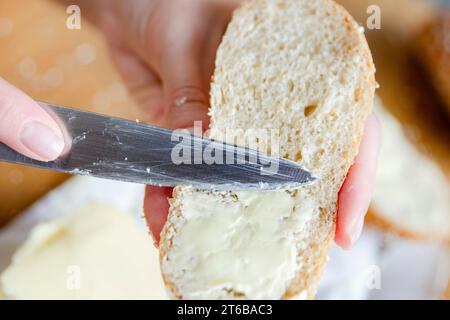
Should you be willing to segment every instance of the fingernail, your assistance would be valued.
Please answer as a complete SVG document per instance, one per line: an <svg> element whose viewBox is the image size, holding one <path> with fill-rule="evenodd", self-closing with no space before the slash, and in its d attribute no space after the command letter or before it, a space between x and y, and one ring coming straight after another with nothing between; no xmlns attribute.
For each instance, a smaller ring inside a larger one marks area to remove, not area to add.
<svg viewBox="0 0 450 320"><path fill-rule="evenodd" d="M352 227L350 233L351 245L355 245L354 244L360 237L363 229L364 223L364 218L365 218L364 214L361 214L355 222Z"/></svg>
<svg viewBox="0 0 450 320"><path fill-rule="evenodd" d="M43 159L49 161L53 160L60 156L63 150L64 146L64 141L47 126L39 122L34 121L29 123L25 124L20 134L20 139L23 145L27 147L31 151Z"/></svg>

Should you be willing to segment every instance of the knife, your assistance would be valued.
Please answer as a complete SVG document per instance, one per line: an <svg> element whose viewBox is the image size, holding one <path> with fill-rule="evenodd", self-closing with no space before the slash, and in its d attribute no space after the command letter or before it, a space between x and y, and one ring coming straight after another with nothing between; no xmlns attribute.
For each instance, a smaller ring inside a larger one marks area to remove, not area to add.
<svg viewBox="0 0 450 320"><path fill-rule="evenodd" d="M313 182L315 178L307 171L294 162L284 159L270 156L260 152L193 135L188 132L170 130L146 124L39 102L42 107L53 117L64 131L66 146L62 156L51 162L43 162L31 159L18 153L0 142L0 161L18 164L67 173L151 185L171 187L178 185L190 185L199 189L232 190L242 190L294 188Z"/></svg>

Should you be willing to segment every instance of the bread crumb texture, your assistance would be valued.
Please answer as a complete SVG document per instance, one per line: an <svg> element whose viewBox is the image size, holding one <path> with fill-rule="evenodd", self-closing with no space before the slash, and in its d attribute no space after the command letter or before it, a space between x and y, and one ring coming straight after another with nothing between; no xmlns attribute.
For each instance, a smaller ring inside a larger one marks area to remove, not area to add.
<svg viewBox="0 0 450 320"><path fill-rule="evenodd" d="M257 299L277 299L294 297L313 298L320 275L325 265L328 247L334 234L338 192L357 153L366 119L372 108L375 87L374 68L371 55L363 34L358 31L359 26L345 10L330 0L253 0L246 3L235 13L217 53L215 74L211 87L211 138L234 142L222 134L229 129L247 131L256 129L275 131L278 142L278 148L267 148L266 142L253 136L247 136L261 149L297 162L314 173L318 179L314 184L293 190L283 190L268 192L221 192L196 190L186 185L175 188L168 220L162 234L160 249L162 272L167 286L174 298L197 299L219 299L234 298Z"/></svg>

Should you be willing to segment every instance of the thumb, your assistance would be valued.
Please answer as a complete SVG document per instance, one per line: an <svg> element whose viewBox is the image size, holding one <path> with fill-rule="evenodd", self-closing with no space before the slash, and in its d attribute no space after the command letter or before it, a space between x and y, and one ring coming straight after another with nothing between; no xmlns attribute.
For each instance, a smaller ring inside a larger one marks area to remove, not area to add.
<svg viewBox="0 0 450 320"><path fill-rule="evenodd" d="M42 161L51 161L56 159L62 152L64 148L64 137L62 132L58 125L46 111L40 107L38 103L17 89L1 78L0 79L0 141L16 151L31 158Z"/></svg>

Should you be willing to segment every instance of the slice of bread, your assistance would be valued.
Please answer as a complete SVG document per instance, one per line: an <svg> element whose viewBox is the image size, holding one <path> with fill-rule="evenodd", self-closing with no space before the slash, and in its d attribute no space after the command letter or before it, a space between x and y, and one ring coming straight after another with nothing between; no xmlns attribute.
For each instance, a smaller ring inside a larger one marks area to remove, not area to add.
<svg viewBox="0 0 450 320"><path fill-rule="evenodd" d="M168 219L161 236L160 249L162 273L167 287L176 299L217 299L236 298L253 299L310 298L314 296L318 280L326 263L328 248L334 236L338 192L357 153L366 119L371 111L376 85L372 57L361 28L343 8L330 0L253 0L246 3L235 13L218 51L214 78L211 89L211 138L223 139L225 131L255 129L275 132L280 148L267 148L266 141L250 134L247 138L263 150L296 161L313 172L318 179L314 184L293 190L250 192L225 192L196 190L188 186L177 187L174 192ZM224 137L228 143L236 142L234 138Z"/></svg>
<svg viewBox="0 0 450 320"><path fill-rule="evenodd" d="M445 104L450 115L450 8L449 8L437 16L435 20L424 27L424 28L417 38L417 48L416 52L435 89L439 94L441 99Z"/></svg>
<svg viewBox="0 0 450 320"><path fill-rule="evenodd" d="M383 141L380 153L375 184L375 189L370 212L368 216L369 220L383 229L393 231L405 237L421 239L438 239L450 242L450 184L447 177L438 165L430 158L418 149L408 138L400 122L385 109L380 100L376 98L375 113L381 124L383 135Z"/></svg>

